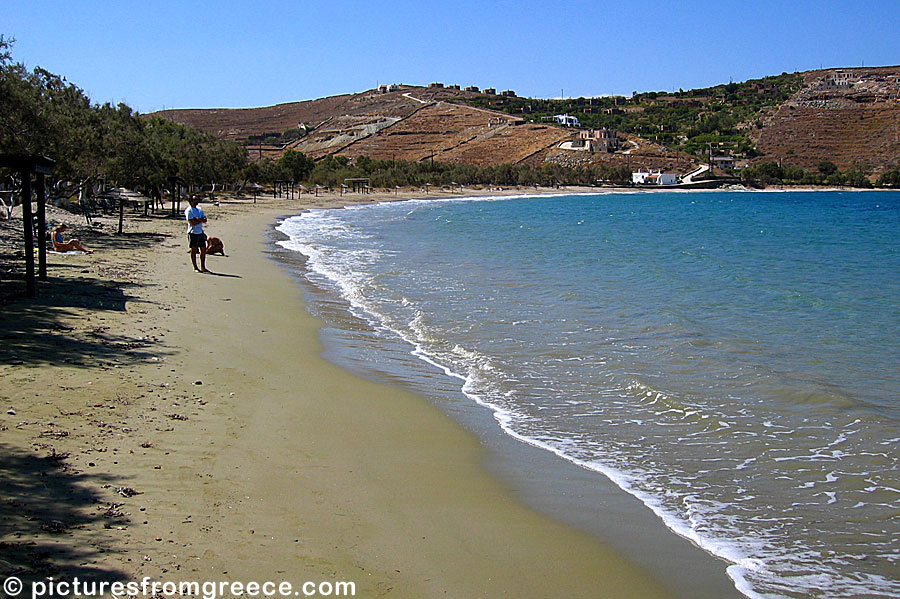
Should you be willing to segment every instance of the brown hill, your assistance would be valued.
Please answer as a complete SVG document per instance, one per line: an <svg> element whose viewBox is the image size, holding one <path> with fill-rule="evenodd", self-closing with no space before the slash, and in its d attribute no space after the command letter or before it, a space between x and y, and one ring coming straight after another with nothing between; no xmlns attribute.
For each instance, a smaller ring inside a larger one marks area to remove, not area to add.
<svg viewBox="0 0 900 599"><path fill-rule="evenodd" d="M289 103L266 107L241 109L179 109L159 111L148 115L166 119L206 131L221 139L243 142L252 136L277 133L296 128L302 124L315 127L339 115L364 116L376 113L391 117L403 117L413 112L417 106L415 102L403 96L401 92L389 94L350 94L300 102Z"/></svg>
<svg viewBox="0 0 900 599"><path fill-rule="evenodd" d="M477 93L445 88L402 86L385 94L375 89L361 93L253 109L201 109L160 111L147 116L157 116L204 130L220 138L247 143L253 158L265 156L276 157L290 147L317 159L332 154L352 157L364 155L377 159L427 160L488 166L523 163L540 164L547 160L562 163L609 162L611 156L559 150L559 144L575 137L576 131L547 123L527 123L521 118L504 113L457 104L453 100L473 96ZM627 160L637 168L656 168L684 166L678 170L683 173L692 168L690 156L676 156L664 147L642 140L639 148ZM305 129L305 133L300 139L276 146L259 141L248 143L251 137L276 134L300 127Z"/></svg>
<svg viewBox="0 0 900 599"><path fill-rule="evenodd" d="M804 87L774 112L752 136L765 161L775 160L814 171L820 162L828 160L845 170L857 165L877 174L900 162L900 66L873 68L831 69L804 73Z"/></svg>

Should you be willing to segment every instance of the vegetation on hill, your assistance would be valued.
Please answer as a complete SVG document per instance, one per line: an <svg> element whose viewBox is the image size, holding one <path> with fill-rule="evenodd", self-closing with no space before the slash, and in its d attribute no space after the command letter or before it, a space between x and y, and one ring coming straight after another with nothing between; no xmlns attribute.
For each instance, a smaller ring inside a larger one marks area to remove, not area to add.
<svg viewBox="0 0 900 599"><path fill-rule="evenodd" d="M271 132L248 136L245 145L250 146L258 144L275 145L284 145L301 138L306 134L306 130L299 128L294 128L279 132Z"/></svg>
<svg viewBox="0 0 900 599"><path fill-rule="evenodd" d="M519 115L536 122L550 119L557 114L572 114L587 128L609 128L651 139L672 148L698 156L707 155L710 145L746 157L756 156L755 146L747 133L748 127L761 127L760 116L765 109L776 107L801 88L802 75L782 73L782 75L688 91L635 93L630 99L620 96L550 100L486 95L458 100L466 104Z"/></svg>

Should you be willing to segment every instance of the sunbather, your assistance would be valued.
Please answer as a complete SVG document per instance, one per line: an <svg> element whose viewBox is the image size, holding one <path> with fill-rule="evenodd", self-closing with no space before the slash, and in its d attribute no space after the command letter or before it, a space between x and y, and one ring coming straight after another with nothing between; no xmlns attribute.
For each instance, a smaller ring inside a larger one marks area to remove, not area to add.
<svg viewBox="0 0 900 599"><path fill-rule="evenodd" d="M63 234L67 227L67 225L61 223L55 230L52 237L53 246L55 251L62 253L75 250L84 252L89 254L95 251L87 248L76 238L65 242Z"/></svg>

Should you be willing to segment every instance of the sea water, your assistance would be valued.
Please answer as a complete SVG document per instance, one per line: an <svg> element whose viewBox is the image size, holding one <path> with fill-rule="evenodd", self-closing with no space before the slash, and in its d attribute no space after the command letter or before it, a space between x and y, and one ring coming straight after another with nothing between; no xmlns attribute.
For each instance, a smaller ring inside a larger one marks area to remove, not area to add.
<svg viewBox="0 0 900 599"><path fill-rule="evenodd" d="M607 477L648 506L671 530L720 558L739 591L751 597L899 597L900 589L900 193L806 192L672 192L394 202L355 208L309 211L279 223L283 247L306 256L305 277L333 298L330 309L350 310L388 354L365 358L398 378L410 367L427 373L436 384L463 390L457 400L491 412L502 431ZM418 358L397 369L390 351Z"/></svg>

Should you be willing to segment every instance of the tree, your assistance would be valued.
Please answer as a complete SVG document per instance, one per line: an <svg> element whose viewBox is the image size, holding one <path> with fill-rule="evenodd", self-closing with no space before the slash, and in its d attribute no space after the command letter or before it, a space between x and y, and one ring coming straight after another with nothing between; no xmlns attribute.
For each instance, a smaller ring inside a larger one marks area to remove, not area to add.
<svg viewBox="0 0 900 599"><path fill-rule="evenodd" d="M853 187L862 188L869 188L874 187L860 166L855 166L845 173L845 183Z"/></svg>
<svg viewBox="0 0 900 599"><path fill-rule="evenodd" d="M308 179L310 174L315 166L315 162L310 158L301 152L289 149L278 159L279 164L290 173L294 181L304 181Z"/></svg>
<svg viewBox="0 0 900 599"><path fill-rule="evenodd" d="M784 171L780 165L776 162L762 162L751 168L746 169L742 172L742 176L746 179L756 179L764 183L779 183L784 177Z"/></svg>
<svg viewBox="0 0 900 599"><path fill-rule="evenodd" d="M876 184L880 187L900 187L900 167L893 167L893 168L882 174L878 179Z"/></svg>
<svg viewBox="0 0 900 599"><path fill-rule="evenodd" d="M831 161L825 160L818 163L818 169L820 173L827 177L833 175L839 171L838 167Z"/></svg>

